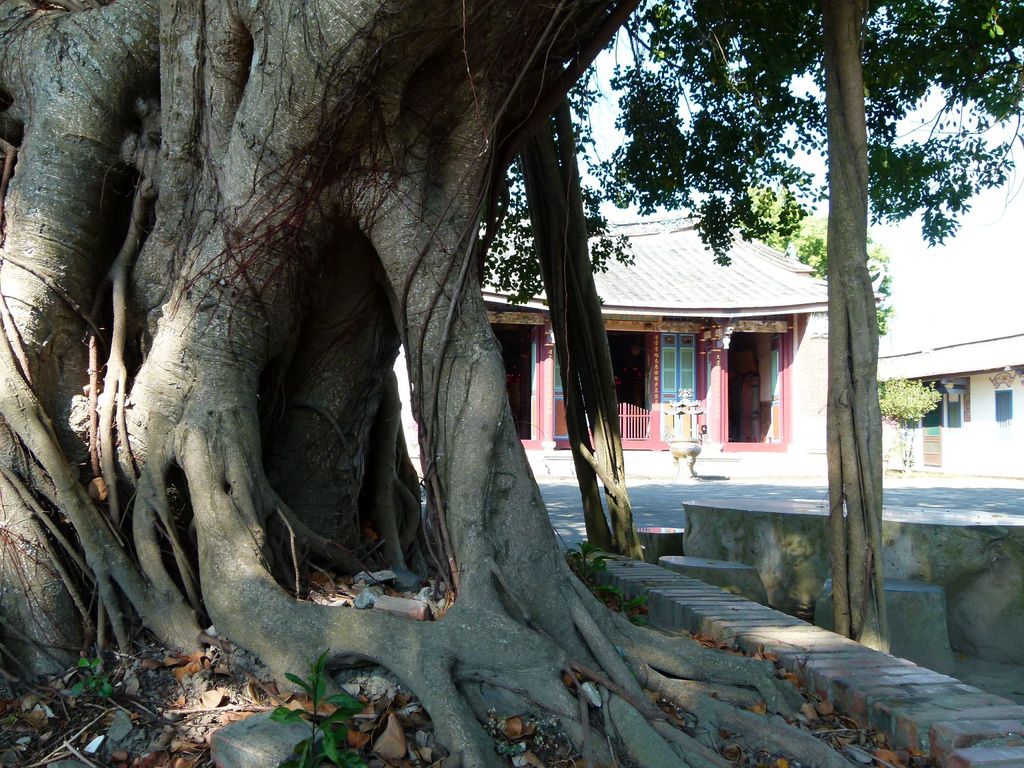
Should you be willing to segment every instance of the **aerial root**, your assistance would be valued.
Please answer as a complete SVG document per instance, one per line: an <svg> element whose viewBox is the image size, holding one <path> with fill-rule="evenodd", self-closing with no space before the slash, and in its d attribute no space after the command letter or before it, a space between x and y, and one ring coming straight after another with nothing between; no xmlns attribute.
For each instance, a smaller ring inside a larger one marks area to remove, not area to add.
<svg viewBox="0 0 1024 768"><path fill-rule="evenodd" d="M733 764L724 758L712 748L675 726L667 722L652 722L652 728L663 738L676 746L677 750L682 750L691 764L703 768L727 768Z"/></svg>
<svg viewBox="0 0 1024 768"><path fill-rule="evenodd" d="M115 425L129 466L133 466L125 416L127 373L124 355L126 346L127 328L128 276L141 240L143 223L150 201L155 194L149 177L143 174L135 191L131 217L125 239L108 275L112 288L113 322L110 346L102 392L97 399L97 410L99 414L98 444L102 476L107 488L109 512L115 526L119 526L125 511L121 504L118 483Z"/></svg>
<svg viewBox="0 0 1024 768"><path fill-rule="evenodd" d="M350 549L317 533L295 515L280 497L268 487L267 492L273 501L274 515L267 520L268 525L280 522L288 538L288 558L292 559L293 537L295 553L311 554L325 567L332 567L343 573L350 574L373 570Z"/></svg>
<svg viewBox="0 0 1024 768"><path fill-rule="evenodd" d="M139 478L132 519L133 523L133 537L141 569L156 587L168 594L178 593L179 589L164 565L158 533L162 530L170 544L176 567L187 598L193 611L200 613L202 602L195 570L181 540L177 524L172 516L168 499L166 477L171 465L169 441L166 435L170 434L169 424L154 430L152 419L149 433L165 435L151 444L144 469Z"/></svg>

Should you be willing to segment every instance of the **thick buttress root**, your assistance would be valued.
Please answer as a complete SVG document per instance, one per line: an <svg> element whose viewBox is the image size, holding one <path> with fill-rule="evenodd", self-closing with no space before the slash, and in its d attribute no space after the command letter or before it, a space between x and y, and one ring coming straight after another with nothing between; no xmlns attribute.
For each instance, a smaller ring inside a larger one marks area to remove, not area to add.
<svg viewBox="0 0 1024 768"><path fill-rule="evenodd" d="M191 487L200 541L217 542L200 553L201 580L220 585L206 603L219 632L256 653L278 673L298 669L326 647L334 664L368 660L391 669L421 700L435 721L441 743L462 757L462 765L485 766L501 762L481 721L528 712L555 717L581 754L588 753L595 765L633 762L638 765L707 768L728 764L713 750L723 728L737 735L732 740L754 749L764 748L822 766L848 765L834 751L786 725L779 716L768 718L750 713L686 685L684 676L729 683L752 702L763 701L774 711L792 714L793 692L772 676L769 664L710 651L692 641L633 626L615 616L572 582L557 590L565 604L565 626L546 627L536 624L527 604L504 592L508 581L495 569L463 574L461 597L440 622L416 623L377 612L321 606L295 600L277 584L261 556L260 526L274 497L263 479L249 430L256 428L252 414L238 409L204 414L200 421L185 420L175 431L176 451ZM693 721L688 734L650 702L648 690L684 709ZM255 602L262 606L258 621L238 607ZM588 682L603 700L596 708L581 685Z"/></svg>

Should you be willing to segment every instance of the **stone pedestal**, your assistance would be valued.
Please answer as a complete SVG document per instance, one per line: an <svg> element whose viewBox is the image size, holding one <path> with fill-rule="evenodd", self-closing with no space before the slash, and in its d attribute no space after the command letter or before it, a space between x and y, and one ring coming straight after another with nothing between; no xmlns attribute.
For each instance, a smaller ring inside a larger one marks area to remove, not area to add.
<svg viewBox="0 0 1024 768"><path fill-rule="evenodd" d="M890 653L937 672L950 673L954 671L955 661L950 645L947 621L945 590L939 585L900 579L885 579L885 595L890 635ZM832 579L827 579L815 607L815 625L831 630L833 626Z"/></svg>
<svg viewBox="0 0 1024 768"><path fill-rule="evenodd" d="M657 563L662 567L715 586L731 593L766 606L768 601L765 588L756 569L749 565L736 562L694 557L662 556Z"/></svg>

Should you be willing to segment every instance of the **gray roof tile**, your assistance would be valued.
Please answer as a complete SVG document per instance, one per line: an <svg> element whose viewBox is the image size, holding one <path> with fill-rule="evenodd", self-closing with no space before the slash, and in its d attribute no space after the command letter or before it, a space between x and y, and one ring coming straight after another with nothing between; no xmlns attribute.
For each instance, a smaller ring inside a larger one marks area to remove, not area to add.
<svg viewBox="0 0 1024 768"><path fill-rule="evenodd" d="M726 266L716 263L713 253L705 247L691 222L645 222L613 228L613 233L627 236L634 263L630 267L614 261L606 272L595 275L598 291L609 313L652 313L677 316L702 315L782 314L803 311L824 311L827 306L827 287L825 281L814 278L809 267L761 243L737 240L729 252L731 263Z"/></svg>
<svg viewBox="0 0 1024 768"><path fill-rule="evenodd" d="M685 220L648 220L612 227L612 234L625 236L634 262L631 266L611 261L606 272L595 274L595 280L606 314L690 317L730 317L824 311L827 307L827 284L812 276L812 269L785 254L758 242L735 241L729 253L732 263L726 267L717 263L712 252L704 246L692 222ZM484 289L486 299L500 301L502 297L491 288ZM530 305L543 306L543 296Z"/></svg>
<svg viewBox="0 0 1024 768"><path fill-rule="evenodd" d="M879 357L879 379L903 378L923 378L997 370L1001 370L1006 366L1013 368L1024 367L1024 332L1002 337L943 345L927 350Z"/></svg>

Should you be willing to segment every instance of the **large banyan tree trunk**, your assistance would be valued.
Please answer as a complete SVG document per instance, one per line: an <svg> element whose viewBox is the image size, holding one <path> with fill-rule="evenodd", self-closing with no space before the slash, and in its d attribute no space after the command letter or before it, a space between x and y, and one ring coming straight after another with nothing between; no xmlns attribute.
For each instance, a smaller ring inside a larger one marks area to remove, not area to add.
<svg viewBox="0 0 1024 768"><path fill-rule="evenodd" d="M552 712L592 765L621 759L649 767L721 764L707 747L671 728L641 686L688 706L709 735L753 721L752 739L792 747L794 736L766 734L765 720L698 695L682 677L753 688L777 712L787 703L769 667L635 627L600 605L566 568L512 422L500 356L481 301L476 237L497 150L566 79L561 68L616 10L606 2L453 2L125 0L94 8L68 3L3 0L0 4L0 125L3 142L3 243L0 252L0 469L5 597L14 581L42 611L4 599L0 653L5 664L47 644L33 662L60 664L62 652L112 639L125 649L140 623L170 648L191 648L208 623L279 673L300 670L325 647L332 665L358 660L386 665L417 693L434 720L440 741L474 767L500 762L480 721L489 709ZM385 564L436 577L457 597L440 621L416 622L385 613L320 605L302 599L304 569L313 564L345 572ZM426 512L401 441L391 364L404 344L425 463ZM563 672L596 683L606 703L592 725L586 696L562 683ZM388 541L367 564L361 533L368 520Z"/></svg>

